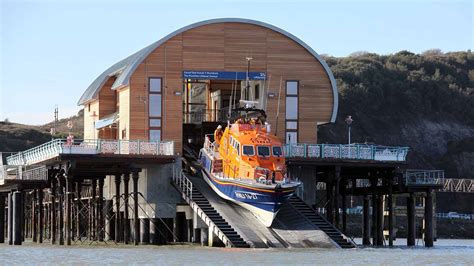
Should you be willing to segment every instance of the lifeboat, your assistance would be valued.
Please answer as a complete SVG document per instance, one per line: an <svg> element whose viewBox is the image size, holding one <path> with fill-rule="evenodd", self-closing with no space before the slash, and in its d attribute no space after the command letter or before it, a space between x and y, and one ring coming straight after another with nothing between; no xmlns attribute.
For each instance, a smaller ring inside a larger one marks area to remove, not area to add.
<svg viewBox="0 0 474 266"><path fill-rule="evenodd" d="M233 123L229 123L224 129L218 128L214 135L206 135L204 145L199 154L200 162L203 166L204 178L209 185L220 197L233 202L251 211L266 227L270 227L275 217L282 206L301 184L300 182L290 179L287 174L282 143L278 138L270 133L270 126L258 117L252 118L240 118Z"/></svg>

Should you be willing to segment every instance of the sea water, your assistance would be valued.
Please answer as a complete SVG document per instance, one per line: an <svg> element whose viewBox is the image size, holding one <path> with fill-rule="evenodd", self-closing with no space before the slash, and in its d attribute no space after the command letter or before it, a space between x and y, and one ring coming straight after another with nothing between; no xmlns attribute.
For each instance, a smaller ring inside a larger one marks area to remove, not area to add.
<svg viewBox="0 0 474 266"><path fill-rule="evenodd" d="M136 247L119 245L98 246L88 245L66 247L52 246L48 244L26 244L22 246L9 246L4 244L0 244L0 264L43 265L49 264L53 265L64 264L93 264L97 265L112 264L196 265L325 265L427 265L474 265L474 240L438 240L433 248L425 248L421 246L410 248L399 246L391 248L364 248L347 250L337 249L253 249L213 248L194 246L140 246Z"/></svg>

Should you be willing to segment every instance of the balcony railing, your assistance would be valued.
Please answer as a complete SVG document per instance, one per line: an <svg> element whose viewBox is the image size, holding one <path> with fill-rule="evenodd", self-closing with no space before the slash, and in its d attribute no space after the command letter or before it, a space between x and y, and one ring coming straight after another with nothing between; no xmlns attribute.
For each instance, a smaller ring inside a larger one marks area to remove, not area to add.
<svg viewBox="0 0 474 266"><path fill-rule="evenodd" d="M286 144L284 147L285 153L285 157L290 158L298 157L299 158L321 158L344 159L364 160L387 161L405 161L409 148L407 147L403 147L381 146L377 145L355 144L346 145L338 144L307 144L298 143L294 144Z"/></svg>
<svg viewBox="0 0 474 266"><path fill-rule="evenodd" d="M36 167L16 165L12 166L13 165L2 165L0 168L0 184L4 184L6 180L12 180L35 181L44 181L48 180L48 169L44 166Z"/></svg>
<svg viewBox="0 0 474 266"><path fill-rule="evenodd" d="M443 184L444 176L444 171L442 170L406 170L405 177L405 184L408 186L416 186L437 185L441 185Z"/></svg>
<svg viewBox="0 0 474 266"><path fill-rule="evenodd" d="M80 140L68 141L64 139L56 139L25 151L7 157L7 165L30 165L56 157L61 154L121 154L128 155L132 154L143 155L174 155L174 142L170 141L163 141L159 142L153 141L129 140L104 140L100 139L90 140Z"/></svg>

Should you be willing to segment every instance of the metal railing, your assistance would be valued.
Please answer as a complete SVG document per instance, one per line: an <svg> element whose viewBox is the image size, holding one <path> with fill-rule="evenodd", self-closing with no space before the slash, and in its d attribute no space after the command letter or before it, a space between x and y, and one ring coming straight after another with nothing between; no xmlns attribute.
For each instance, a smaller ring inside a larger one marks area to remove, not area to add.
<svg viewBox="0 0 474 266"><path fill-rule="evenodd" d="M0 183L4 183L6 179L7 180L13 180L44 181L48 180L48 171L45 166L35 167L33 168L28 166L22 165L5 165L0 167Z"/></svg>
<svg viewBox="0 0 474 266"><path fill-rule="evenodd" d="M192 182L188 179L180 169L174 169L173 177L172 178L174 183L181 191L181 192L185 195L190 199L192 199L192 194L193 186Z"/></svg>
<svg viewBox="0 0 474 266"><path fill-rule="evenodd" d="M301 158L323 158L346 159L364 160L387 161L405 161L409 148L407 147L396 147L375 145L359 144L313 144L308 144L296 143L294 144L288 144L284 145L285 157L290 158L298 157Z"/></svg>
<svg viewBox="0 0 474 266"><path fill-rule="evenodd" d="M174 155L174 141L160 141L124 140L105 140L101 139L87 140L77 140L55 139L51 141L30 149L7 157L7 165L28 165L33 164L53 158L61 154L120 154L155 155Z"/></svg>
<svg viewBox="0 0 474 266"><path fill-rule="evenodd" d="M474 179L464 179L450 178L446 178L442 180L443 186L441 192L451 192L470 193L474 193Z"/></svg>
<svg viewBox="0 0 474 266"><path fill-rule="evenodd" d="M443 183L444 175L444 171L442 170L406 170L405 175L405 185L409 186L438 185L442 185Z"/></svg>

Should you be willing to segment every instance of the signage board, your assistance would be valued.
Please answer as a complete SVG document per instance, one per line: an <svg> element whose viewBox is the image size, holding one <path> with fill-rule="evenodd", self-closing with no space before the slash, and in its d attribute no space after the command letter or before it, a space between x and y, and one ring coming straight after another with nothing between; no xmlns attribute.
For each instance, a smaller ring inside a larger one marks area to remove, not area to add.
<svg viewBox="0 0 474 266"><path fill-rule="evenodd" d="M198 79L221 80L245 80L247 76L247 72L241 72L221 71L183 71L183 79ZM266 72L249 72L249 80L266 80Z"/></svg>

